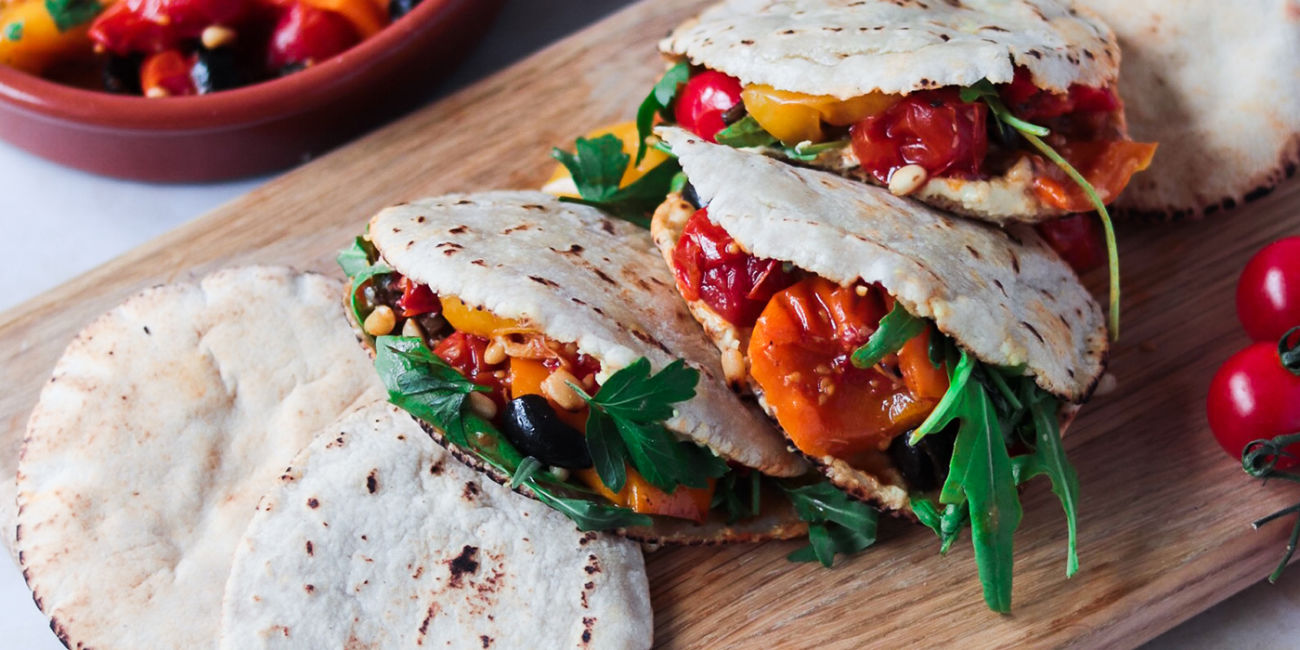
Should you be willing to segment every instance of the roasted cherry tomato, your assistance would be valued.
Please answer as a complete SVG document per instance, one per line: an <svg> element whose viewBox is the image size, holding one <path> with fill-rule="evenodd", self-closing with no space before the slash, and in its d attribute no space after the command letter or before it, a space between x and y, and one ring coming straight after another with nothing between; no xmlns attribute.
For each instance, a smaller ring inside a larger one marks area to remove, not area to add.
<svg viewBox="0 0 1300 650"><path fill-rule="evenodd" d="M1067 94L1056 94L1040 89L1033 84L1030 74L1026 68L1017 68L1013 82L1000 88L1001 97L1008 108L1014 115L1028 121L1047 119L1077 112L1112 112L1120 109L1120 102L1112 87L1091 87L1077 84L1071 85Z"/></svg>
<svg viewBox="0 0 1300 650"><path fill-rule="evenodd" d="M748 350L752 373L779 423L800 450L815 457L832 456L858 466L863 454L877 454L886 450L895 436L920 424L938 401L916 398L903 382L874 368L858 369L849 362L850 353L868 339L887 310L878 290L859 291L857 287L841 287L819 277L809 277L775 295L755 324ZM938 386L924 388L925 392L937 392Z"/></svg>
<svg viewBox="0 0 1300 650"><path fill-rule="evenodd" d="M983 103L963 103L955 89L915 92L883 112L856 123L851 129L852 145L862 167L882 183L886 183L894 171L908 164L919 164L932 176L978 176L987 151L987 108Z"/></svg>
<svg viewBox="0 0 1300 650"><path fill-rule="evenodd" d="M251 0L122 0L112 4L92 22L89 33L91 39L97 46L117 55L125 55L131 52L156 53L180 47L183 41L198 38L207 27L217 25L230 27L243 19L252 4Z"/></svg>
<svg viewBox="0 0 1300 650"><path fill-rule="evenodd" d="M677 98L674 113L678 125L711 142L715 141L716 134L726 126L722 115L741 102L742 87L737 79L715 71L707 70L691 78L682 88Z"/></svg>
<svg viewBox="0 0 1300 650"><path fill-rule="evenodd" d="M300 0L292 5L280 18L272 34L268 55L268 67L273 70L290 70L320 62L344 51L360 41L361 37L351 22L340 14L319 9Z"/></svg>
<svg viewBox="0 0 1300 650"><path fill-rule="evenodd" d="M402 310L402 317L407 318L419 315L438 312L441 307L439 300L427 286L419 284L404 276L399 281L399 285L403 292L401 297L398 301L398 305Z"/></svg>
<svg viewBox="0 0 1300 650"><path fill-rule="evenodd" d="M1104 204L1112 202L1128 184L1133 174L1148 168L1157 148L1155 143L1142 143L1123 140L1106 141L1067 142L1056 147L1058 152L1089 181ZM1044 160L1038 165L1033 185L1036 196L1046 204L1068 212L1084 212L1094 210L1094 205L1085 192L1056 165Z"/></svg>
<svg viewBox="0 0 1300 650"><path fill-rule="evenodd" d="M1245 267L1237 285L1236 298L1237 313L1248 335L1255 341L1270 342L1276 341L1289 329L1300 325L1300 237L1293 236L1275 242L1260 250Z"/></svg>
<svg viewBox="0 0 1300 650"><path fill-rule="evenodd" d="M160 97L193 95L198 92L191 76L192 60L177 50L167 50L148 56L143 62L140 75L142 91L147 97Z"/></svg>
<svg viewBox="0 0 1300 650"><path fill-rule="evenodd" d="M683 295L690 301L702 300L727 321L742 328L752 324L773 294L792 283L794 278L783 269L781 263L774 260L757 258L741 250L727 232L709 220L706 209L700 209L689 219L673 252L674 272Z"/></svg>
<svg viewBox="0 0 1300 650"><path fill-rule="evenodd" d="M1106 246L1103 231L1097 216L1090 214L1078 214L1039 224L1036 228L1040 235L1076 272L1081 274L1100 266L1106 261Z"/></svg>
<svg viewBox="0 0 1300 650"><path fill-rule="evenodd" d="M1240 461L1244 448L1252 441L1300 432L1300 368L1291 370L1284 366L1277 343L1257 342L1240 351L1221 366L1211 381L1207 401L1207 415L1210 426L1218 442L1231 457ZM1278 458L1276 468L1285 469L1300 465L1300 443L1287 448L1287 452L1295 457Z"/></svg>
<svg viewBox="0 0 1300 650"><path fill-rule="evenodd" d="M485 386L493 390L488 394L501 407L510 399L508 386L506 385L507 369L504 364L490 365L484 361L484 354L489 343L489 339L461 332L454 332L438 343L434 348L433 353L458 370L469 380L481 386Z"/></svg>

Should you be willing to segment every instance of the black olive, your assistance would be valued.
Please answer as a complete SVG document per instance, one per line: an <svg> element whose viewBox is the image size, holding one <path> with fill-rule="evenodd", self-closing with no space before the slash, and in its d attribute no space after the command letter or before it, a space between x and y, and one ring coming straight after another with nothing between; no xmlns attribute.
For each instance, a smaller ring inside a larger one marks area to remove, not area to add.
<svg viewBox="0 0 1300 650"><path fill-rule="evenodd" d="M701 202L697 192L693 185L688 181L683 187L681 191L682 198L691 205L698 210L701 206Z"/></svg>
<svg viewBox="0 0 1300 650"><path fill-rule="evenodd" d="M411 11L419 4L421 0L390 0L388 8L390 19L397 20Z"/></svg>
<svg viewBox="0 0 1300 650"><path fill-rule="evenodd" d="M957 430L955 423L941 431L925 436L915 446L907 443L912 431L898 435L891 443L888 453L893 463L903 476L909 490L923 492L939 488L947 477Z"/></svg>
<svg viewBox="0 0 1300 650"><path fill-rule="evenodd" d="M126 56L110 56L103 69L102 78L104 89L111 93L138 95L142 94L140 71L143 59L143 55L137 53Z"/></svg>
<svg viewBox="0 0 1300 650"><path fill-rule="evenodd" d="M1020 146L1020 139L1019 132L1013 127L999 119L993 118L988 119L988 129L993 137L994 141L1010 148L1016 148Z"/></svg>
<svg viewBox="0 0 1300 650"><path fill-rule="evenodd" d="M236 55L233 48L223 47L210 50L200 46L197 51L196 60L191 70L191 77L199 94L208 94L213 92L235 88L241 85L241 81L236 60Z"/></svg>
<svg viewBox="0 0 1300 650"><path fill-rule="evenodd" d="M560 419L553 408L545 398L539 395L525 395L508 402L504 410L501 429L506 438L525 456L533 456L546 465L575 469L592 467L592 461L583 435Z"/></svg>

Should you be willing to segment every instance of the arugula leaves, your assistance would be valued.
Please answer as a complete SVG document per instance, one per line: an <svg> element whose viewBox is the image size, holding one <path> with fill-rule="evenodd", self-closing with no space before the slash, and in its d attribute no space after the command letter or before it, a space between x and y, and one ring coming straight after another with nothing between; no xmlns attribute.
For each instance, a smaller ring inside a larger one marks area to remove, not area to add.
<svg viewBox="0 0 1300 650"><path fill-rule="evenodd" d="M569 171L581 198L561 197L562 201L584 204L600 209L615 217L629 221L644 228L649 228L650 214L668 194L681 167L675 158L670 158L625 187L620 188L621 181L632 157L623 152L623 141L610 133L593 139L577 138L573 154L554 147L551 155Z"/></svg>
<svg viewBox="0 0 1300 650"><path fill-rule="evenodd" d="M669 114L680 87L688 81L690 76L690 64L684 61L675 65L664 74L638 108L636 119L639 141L635 162L639 165L644 157L647 147L647 138L651 135L655 115L659 114L666 120L672 120L673 116Z"/></svg>
<svg viewBox="0 0 1300 650"><path fill-rule="evenodd" d="M59 32L64 32L88 22L95 18L104 8L97 0L45 0L45 7Z"/></svg>
<svg viewBox="0 0 1300 650"><path fill-rule="evenodd" d="M474 384L429 350L419 338L381 336L376 339L376 369L389 393L390 401L414 416L439 428L449 442L471 452L496 469L512 477L512 487L526 486L538 499L571 518L581 531L652 525L652 518L624 508L596 502L597 497L586 495L543 471L536 459L525 458L493 425L467 409L466 401L470 392L489 390Z"/></svg>
<svg viewBox="0 0 1300 650"><path fill-rule="evenodd" d="M998 120L1018 131L1027 141L1063 171L1084 191L1096 210L1102 223L1107 246L1110 300L1109 309L1109 326L1111 339L1116 342L1119 338L1120 310L1120 272L1116 239L1112 222L1107 209L1092 184L1055 150L1041 139L1051 133L1047 128L1029 123L1014 116L1001 100L996 88L992 83L985 79L969 87L961 89L960 96L963 102L983 101Z"/></svg>
<svg viewBox="0 0 1300 650"><path fill-rule="evenodd" d="M856 553L872 545L876 538L878 512L870 506L852 499L828 481L822 481L810 485L795 487L782 483L781 487L790 499L800 518L809 523L809 546L796 550L787 556L788 560L796 562L817 561L829 569L833 564L835 555Z"/></svg>
<svg viewBox="0 0 1300 650"><path fill-rule="evenodd" d="M718 144L739 148L774 146L779 145L779 140L766 131L751 114L730 125L717 133L714 138Z"/></svg>
<svg viewBox="0 0 1300 650"><path fill-rule="evenodd" d="M871 335L867 342L852 353L850 360L855 367L864 369L873 367L889 354L899 351L907 341L922 333L929 326L925 320L912 316L896 301L894 306L886 316L880 320L878 328Z"/></svg>
<svg viewBox="0 0 1300 650"><path fill-rule="evenodd" d="M716 482L711 508L726 511L728 524L758 516L761 506L762 487L763 476L758 470L745 471L730 471Z"/></svg>
<svg viewBox="0 0 1300 650"><path fill-rule="evenodd" d="M358 295L362 290L362 285L373 278L393 273L393 269L378 260L378 254L375 248L361 236L354 238L353 244L338 254L336 261L350 280L350 294L348 298L348 306L358 327L364 322L366 314L362 314L362 306L358 301Z"/></svg>
<svg viewBox="0 0 1300 650"><path fill-rule="evenodd" d="M649 361L643 357L609 377L594 397L587 395L579 386L569 384L590 405L587 426L588 445L597 473L606 486L616 491L622 488L626 479L625 465L629 464L651 484L670 494L680 485L696 488L707 487L709 479L723 476L728 470L726 463L707 449L691 442L677 440L661 423L674 416L673 404L691 399L699 380L699 372L686 366L682 360L676 360L652 376Z"/></svg>

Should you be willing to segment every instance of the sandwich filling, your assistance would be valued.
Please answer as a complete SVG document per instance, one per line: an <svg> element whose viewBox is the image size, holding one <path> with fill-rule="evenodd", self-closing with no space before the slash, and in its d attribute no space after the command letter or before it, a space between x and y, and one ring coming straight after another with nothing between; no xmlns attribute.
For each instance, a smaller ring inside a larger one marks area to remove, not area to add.
<svg viewBox="0 0 1300 650"><path fill-rule="evenodd" d="M929 88L905 94L871 93L846 99L788 91L761 84L742 85L735 77L682 62L667 72L642 109L643 135L648 135L655 114L709 141L742 148L758 148L769 154L887 187L899 194L909 194L959 213L997 220L1041 220L1094 209L1094 203L1080 186L991 109L990 98L1013 119L1051 131L1043 139L1092 185L1103 204L1118 197L1134 173L1147 169L1157 145L1130 141L1126 132L1122 103L1113 84L1101 86L1071 85L1066 93L1053 93L1036 87L1027 68L1019 67L1009 84ZM656 95L669 101L649 103Z"/></svg>
<svg viewBox="0 0 1300 650"><path fill-rule="evenodd" d="M817 464L830 481L850 494L896 511L911 512L950 545L966 521L971 522L989 606L1000 611L1009 606L1011 534L1019 523L1018 485L1036 474L1048 474L1065 508L1071 533L1069 573L1077 567L1074 544L1077 480L1060 444L1060 418L1071 408L1042 388L1021 368L1005 368L982 364L927 320L910 315L880 284L858 281L842 285L781 260L759 258L746 251L701 208L674 194L656 211L651 230L675 276L679 291L720 347L728 380L752 391L798 449ZM998 578L1000 565L1007 569L1005 582Z"/></svg>

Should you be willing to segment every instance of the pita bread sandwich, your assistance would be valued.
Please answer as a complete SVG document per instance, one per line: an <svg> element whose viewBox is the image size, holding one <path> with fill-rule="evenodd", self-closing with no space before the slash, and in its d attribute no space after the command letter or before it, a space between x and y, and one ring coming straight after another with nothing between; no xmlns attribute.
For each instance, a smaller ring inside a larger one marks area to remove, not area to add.
<svg viewBox="0 0 1300 650"><path fill-rule="evenodd" d="M1129 141L1122 102L1116 90L1121 55L1112 31L1093 14L1057 0L967 0L961 3L878 0L725 0L679 26L659 44L663 54L676 62L646 99L638 116L645 137L656 115L711 142L753 149L802 165L828 170L890 189L956 213L997 222L1039 222L1095 208L1118 197L1132 174L1148 166L1156 145ZM1059 164L1062 157L1091 184L1086 190Z"/></svg>
<svg viewBox="0 0 1300 650"><path fill-rule="evenodd" d="M329 425L296 459L261 500L235 553L223 603L220 647L232 650L263 648L649 648L653 635L648 583L641 551L636 542L592 532L580 533L563 515L491 481L438 447L409 416L380 400Z"/></svg>
<svg viewBox="0 0 1300 650"><path fill-rule="evenodd" d="M969 520L988 605L999 612L1009 609L1012 536L1021 518L1017 486L1035 475L1047 474L1066 511L1070 532L1068 574L1077 568L1074 539L1077 480L1060 443L1060 427L1091 394L1104 369L1109 346L1101 310L1070 269L1029 227L1002 229L956 217L828 173L788 166L766 156L709 143L679 128L659 131L681 163L701 205L672 194L654 215L651 232L691 310L720 350L728 380L752 390L795 447L848 495L918 519L938 531L946 548Z"/></svg>
<svg viewBox="0 0 1300 650"><path fill-rule="evenodd" d="M1262 196L1294 174L1300 162L1300 4L1295 0L1241 0L1232 3L1198 2L1171 3L1163 0L1085 0L1081 3L1104 18L1114 29L1125 54L1125 71L1118 87L1128 102L1127 120L1134 138L1160 141L1163 149L1150 170L1138 177L1115 204L1122 213L1165 219L1204 216Z"/></svg>
<svg viewBox="0 0 1300 650"><path fill-rule="evenodd" d="M384 395L336 304L343 287L336 280L277 267L249 267L219 271L195 283L172 284L145 290L88 325L65 350L30 417L18 471L18 548L25 578L57 637L70 648L211 648L220 628L221 595L237 544L260 498L297 453L338 416Z"/></svg>
<svg viewBox="0 0 1300 650"><path fill-rule="evenodd" d="M376 356L376 367L393 403L413 414L438 439L467 462L569 516L583 530L616 530L648 542L697 543L794 537L823 522L820 513L799 507L810 493L838 495L826 482L804 485L761 478L794 479L810 469L755 405L744 403L728 389L720 359L673 289L673 279L642 229L604 216L595 208L561 202L541 192L491 192L430 198L383 210L339 260L351 280L349 310ZM864 507L846 529L862 549L874 528L874 513Z"/></svg>

